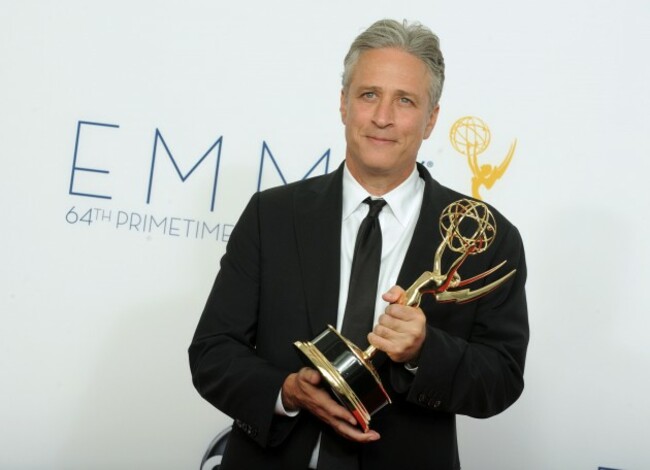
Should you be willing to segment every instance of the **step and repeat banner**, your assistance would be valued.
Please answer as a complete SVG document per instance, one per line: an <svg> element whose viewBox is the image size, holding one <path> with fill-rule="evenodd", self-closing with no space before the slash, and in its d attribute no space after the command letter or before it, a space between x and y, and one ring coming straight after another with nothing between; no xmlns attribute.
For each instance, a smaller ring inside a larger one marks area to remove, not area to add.
<svg viewBox="0 0 650 470"><path fill-rule="evenodd" d="M422 21L440 36L448 68L437 127L418 158L439 182L494 204L520 228L527 251L531 337L524 395L509 411L485 421L459 417L460 458L465 469L650 469L646 427L650 420L649 269L650 141L647 137L650 72L650 7L646 1L554 1L537 4L513 1L415 1L399 5L389 1L327 2L272 1L102 2L4 1L0 23L0 133L2 232L0 275L0 469L66 469L199 468L210 444L232 421L202 400L192 387L186 352L237 217L254 191L330 172L342 162L345 146L338 108L343 57L355 36L380 17ZM219 460L218 444L203 466L211 469Z"/></svg>

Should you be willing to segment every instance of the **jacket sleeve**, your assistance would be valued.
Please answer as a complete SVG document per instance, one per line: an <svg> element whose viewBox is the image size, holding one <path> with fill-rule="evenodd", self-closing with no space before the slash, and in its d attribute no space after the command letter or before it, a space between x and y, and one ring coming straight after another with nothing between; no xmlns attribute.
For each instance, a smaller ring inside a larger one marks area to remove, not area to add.
<svg viewBox="0 0 650 470"><path fill-rule="evenodd" d="M293 427L295 419L274 415L275 400L289 372L278 367L256 354L256 334L259 317L260 279L260 250L259 193L253 196L231 234L221 266L199 322L189 350L189 358L193 384L203 397L221 411L234 418L234 425L238 427L261 446L272 446L282 441Z"/></svg>
<svg viewBox="0 0 650 470"><path fill-rule="evenodd" d="M500 269L484 282L490 282L516 268L515 275L494 291L475 301L461 305L457 304L445 304L443 308L428 298L429 311L423 301L423 308L428 317L426 337L420 356L417 373L414 375L399 364L391 364L391 380L396 389L406 394L406 400L432 410L461 414L482 418L489 417L499 413L515 402L522 392L524 385L523 374L529 333L525 292L526 268L523 246L518 231L504 219L502 225L505 230L493 252L489 263L467 263L468 273L464 278L477 274L504 260L508 261L505 267ZM453 320L465 323L463 329L446 328L436 324L436 316L442 308ZM486 256L487 252L476 257Z"/></svg>

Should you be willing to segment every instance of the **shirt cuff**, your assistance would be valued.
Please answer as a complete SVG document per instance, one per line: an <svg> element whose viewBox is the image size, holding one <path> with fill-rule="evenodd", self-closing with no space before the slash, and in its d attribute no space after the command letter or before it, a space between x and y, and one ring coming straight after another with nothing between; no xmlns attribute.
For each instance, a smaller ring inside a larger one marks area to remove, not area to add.
<svg viewBox="0 0 650 470"><path fill-rule="evenodd" d="M284 408L282 400L282 390L280 390L277 397L274 412L275 410L275 414L288 417L294 417L298 415L299 414L299 410L292 411L288 411Z"/></svg>

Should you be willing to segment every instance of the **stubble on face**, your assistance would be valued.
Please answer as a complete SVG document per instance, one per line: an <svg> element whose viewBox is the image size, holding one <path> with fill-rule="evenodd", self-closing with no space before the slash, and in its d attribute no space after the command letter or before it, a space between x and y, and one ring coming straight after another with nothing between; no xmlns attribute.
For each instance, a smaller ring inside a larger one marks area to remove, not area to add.
<svg viewBox="0 0 650 470"><path fill-rule="evenodd" d="M438 105L430 112L429 94L430 74L423 61L411 54L396 48L371 49L362 53L357 62L347 88L341 94L341 116L344 124L347 145L346 154L346 163L351 173L364 188L374 195L382 195L399 185L410 175L413 170L422 141L428 138L435 124L438 112Z"/></svg>

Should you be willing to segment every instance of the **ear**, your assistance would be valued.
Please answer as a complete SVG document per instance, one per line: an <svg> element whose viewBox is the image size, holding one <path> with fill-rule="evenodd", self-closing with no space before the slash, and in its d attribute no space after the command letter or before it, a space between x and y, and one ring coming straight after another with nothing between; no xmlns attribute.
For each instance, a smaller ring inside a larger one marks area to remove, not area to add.
<svg viewBox="0 0 650 470"><path fill-rule="evenodd" d="M344 125L345 123L346 125L347 113L347 98L345 94L345 90L343 89L341 90L340 101L340 109L341 119Z"/></svg>
<svg viewBox="0 0 650 470"><path fill-rule="evenodd" d="M432 111L430 116L429 117L425 128L424 135L424 139L427 139L430 135L434 128L438 117L440 107L438 103Z"/></svg>

